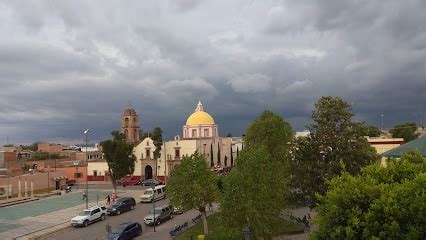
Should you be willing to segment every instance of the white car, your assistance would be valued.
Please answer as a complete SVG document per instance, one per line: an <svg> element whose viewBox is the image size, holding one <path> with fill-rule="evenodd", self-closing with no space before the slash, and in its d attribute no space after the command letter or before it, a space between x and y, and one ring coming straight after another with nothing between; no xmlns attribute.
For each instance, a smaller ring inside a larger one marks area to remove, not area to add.
<svg viewBox="0 0 426 240"><path fill-rule="evenodd" d="M145 189L142 195L140 195L140 199L141 203L146 202L150 202L160 200L165 198L166 197L165 194L166 186L164 185L158 185L160 186L155 186L155 188L154 189L150 188Z"/></svg>
<svg viewBox="0 0 426 240"><path fill-rule="evenodd" d="M89 224L100 220L104 220L105 219L107 214L107 210L105 206L96 206L88 209L86 209L79 213L79 215L71 219L71 225L75 227L79 226L83 226L87 227Z"/></svg>

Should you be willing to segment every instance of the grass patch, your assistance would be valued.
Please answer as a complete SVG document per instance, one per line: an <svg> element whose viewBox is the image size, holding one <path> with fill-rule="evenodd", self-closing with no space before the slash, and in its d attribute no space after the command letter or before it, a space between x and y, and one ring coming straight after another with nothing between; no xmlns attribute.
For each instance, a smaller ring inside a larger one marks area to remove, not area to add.
<svg viewBox="0 0 426 240"><path fill-rule="evenodd" d="M208 220L209 234L204 238L207 240L241 240L242 236L242 231L231 231L223 226L220 221L218 214L214 214L210 216L209 215ZM282 224L280 224L280 227L275 236L294 234L299 233L303 233L304 227L300 225L289 222L283 219ZM201 221L199 223L192 227L177 237L176 240L190 240L192 235L195 240L197 236L203 234L203 225Z"/></svg>

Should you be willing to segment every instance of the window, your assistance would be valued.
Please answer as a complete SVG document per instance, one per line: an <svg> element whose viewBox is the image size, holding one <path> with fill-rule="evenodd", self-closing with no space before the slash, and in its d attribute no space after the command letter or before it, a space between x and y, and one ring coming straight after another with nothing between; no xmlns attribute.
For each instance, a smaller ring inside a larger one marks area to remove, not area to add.
<svg viewBox="0 0 426 240"><path fill-rule="evenodd" d="M146 158L149 159L150 157L150 150L148 149L146 149Z"/></svg>
<svg viewBox="0 0 426 240"><path fill-rule="evenodd" d="M149 141L147 141L146 144L146 146L149 146Z"/></svg>
<svg viewBox="0 0 426 240"><path fill-rule="evenodd" d="M208 137L209 135L209 129L204 129L204 137Z"/></svg>
<svg viewBox="0 0 426 240"><path fill-rule="evenodd" d="M192 129L192 137L196 137L196 129Z"/></svg>
<svg viewBox="0 0 426 240"><path fill-rule="evenodd" d="M125 121L125 127L128 127L129 124L129 120L126 116Z"/></svg>
<svg viewBox="0 0 426 240"><path fill-rule="evenodd" d="M97 170L93 170L93 173L94 177L97 177Z"/></svg>
<svg viewBox="0 0 426 240"><path fill-rule="evenodd" d="M175 158L179 158L180 156L180 149L175 149Z"/></svg>

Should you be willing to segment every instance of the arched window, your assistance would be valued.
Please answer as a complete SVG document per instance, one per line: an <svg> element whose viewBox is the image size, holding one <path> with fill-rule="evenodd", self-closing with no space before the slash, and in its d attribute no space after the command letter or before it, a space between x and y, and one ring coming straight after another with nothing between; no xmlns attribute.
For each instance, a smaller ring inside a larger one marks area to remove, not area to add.
<svg viewBox="0 0 426 240"><path fill-rule="evenodd" d="M137 120L135 116L133 119L133 123L135 127L137 124Z"/></svg>
<svg viewBox="0 0 426 240"><path fill-rule="evenodd" d="M128 127L129 124L129 120L126 116L125 121L125 127Z"/></svg>

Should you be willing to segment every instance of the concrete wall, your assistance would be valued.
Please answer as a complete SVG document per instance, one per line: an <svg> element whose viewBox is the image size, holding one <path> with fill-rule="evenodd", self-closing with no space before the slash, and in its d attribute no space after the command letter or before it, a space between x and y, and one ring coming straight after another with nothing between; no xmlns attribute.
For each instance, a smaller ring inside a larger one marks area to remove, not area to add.
<svg viewBox="0 0 426 240"><path fill-rule="evenodd" d="M31 196L31 181L33 186L33 193L38 193L47 192L48 186L49 186L50 191L55 190L56 186L56 179L60 179L58 181L59 188L66 186L65 180L65 176L64 172L60 171L52 171L48 173L41 173L27 174L19 176L6 178L6 177L0 178L0 193L4 192L2 189L7 191L9 185L9 195L12 196L19 197ZM0 196L0 198L6 198L6 193Z"/></svg>
<svg viewBox="0 0 426 240"><path fill-rule="evenodd" d="M62 144L44 143L38 143L38 150L36 151L42 152L55 153L59 153L63 151L63 147Z"/></svg>
<svg viewBox="0 0 426 240"><path fill-rule="evenodd" d="M154 159L154 151L156 150L156 146L155 146L153 141L151 138L147 137L141 142L136 146L134 147L133 152L136 158L135 166L135 170L133 174L135 176L141 176L143 180L144 179L148 178L145 175L145 170L148 166L152 168L152 172L153 178L157 178L157 159Z"/></svg>

